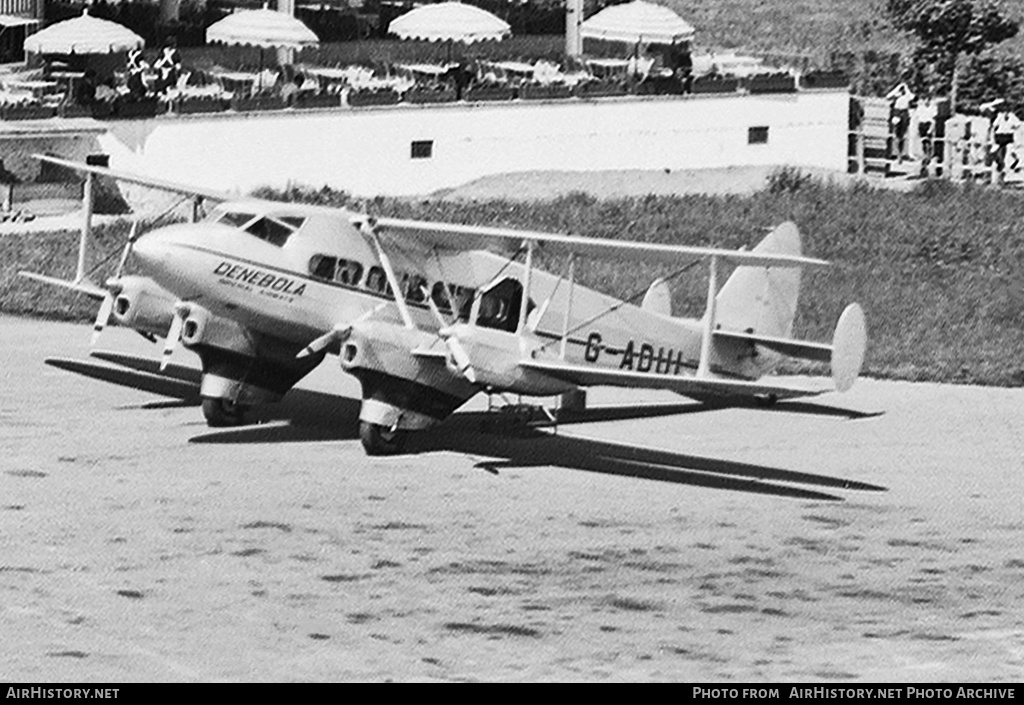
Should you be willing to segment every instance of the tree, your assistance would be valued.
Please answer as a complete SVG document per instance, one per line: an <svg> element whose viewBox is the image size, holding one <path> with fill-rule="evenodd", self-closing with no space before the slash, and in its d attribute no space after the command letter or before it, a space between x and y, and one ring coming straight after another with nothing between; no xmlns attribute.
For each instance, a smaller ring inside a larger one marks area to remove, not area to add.
<svg viewBox="0 0 1024 705"><path fill-rule="evenodd" d="M888 0L887 11L898 29L913 34L918 41L913 57L914 69L919 76L934 74L940 86L948 89L952 107L955 111L962 56L977 56L984 49L1017 35L1020 22L1006 17L992 0Z"/></svg>

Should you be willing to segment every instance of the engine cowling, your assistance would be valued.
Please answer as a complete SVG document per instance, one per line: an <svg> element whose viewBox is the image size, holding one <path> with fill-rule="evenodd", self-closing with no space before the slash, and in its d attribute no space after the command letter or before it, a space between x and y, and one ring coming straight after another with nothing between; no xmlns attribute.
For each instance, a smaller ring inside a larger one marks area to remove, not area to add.
<svg viewBox="0 0 1024 705"><path fill-rule="evenodd" d="M173 318L177 298L147 277L135 276L125 276L112 283L119 287L120 291L115 298L112 314L118 324L160 337L166 336Z"/></svg>

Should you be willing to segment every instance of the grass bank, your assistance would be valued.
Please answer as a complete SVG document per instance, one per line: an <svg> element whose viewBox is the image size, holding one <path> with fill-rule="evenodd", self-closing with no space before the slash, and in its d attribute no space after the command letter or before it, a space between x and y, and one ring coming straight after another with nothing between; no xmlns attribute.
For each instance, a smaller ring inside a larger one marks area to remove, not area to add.
<svg viewBox="0 0 1024 705"><path fill-rule="evenodd" d="M481 202L416 201L380 198L366 205L372 214L562 231L594 236L729 247L753 246L765 230L785 220L795 220L804 235L804 252L833 261L834 268L805 275L797 326L798 336L828 341L840 312L850 301L860 301L868 315L870 342L865 374L873 377L1015 386L1024 385L1024 200L1016 193L930 181L907 194L863 186L845 187L802 177L792 170L773 178L768 189L750 196L700 196L627 198L600 201L582 194L529 204L499 200ZM74 233L0 237L0 312L76 320L91 320L96 307L70 295L16 278L17 269L34 269L68 277L74 270L77 243ZM633 263L592 261L577 269L587 284L619 296L640 295L654 278L671 272ZM698 266L674 280L674 307L679 315L701 315L707 274ZM116 261L127 225L99 228L96 261L107 260L95 278L101 281ZM278 196L338 204L346 202L345 194L299 189ZM546 262L550 270L559 272L562 262Z"/></svg>

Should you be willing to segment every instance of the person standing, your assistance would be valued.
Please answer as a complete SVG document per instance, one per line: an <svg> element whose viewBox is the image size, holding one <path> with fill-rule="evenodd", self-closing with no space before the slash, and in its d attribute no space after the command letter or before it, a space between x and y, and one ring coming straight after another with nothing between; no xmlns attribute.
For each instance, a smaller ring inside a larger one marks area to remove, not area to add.
<svg viewBox="0 0 1024 705"><path fill-rule="evenodd" d="M1005 175L1007 163L1007 155L1011 146L1014 142L1016 133L1022 124L1021 120L1002 103L992 123L991 130L991 143L993 151L994 163L993 183L1001 183Z"/></svg>
<svg viewBox="0 0 1024 705"><path fill-rule="evenodd" d="M893 131L896 141L896 149L898 162L902 162L904 158L909 156L907 152L907 135L910 119L910 108L916 96L910 90L906 83L900 83L885 96L890 101Z"/></svg>

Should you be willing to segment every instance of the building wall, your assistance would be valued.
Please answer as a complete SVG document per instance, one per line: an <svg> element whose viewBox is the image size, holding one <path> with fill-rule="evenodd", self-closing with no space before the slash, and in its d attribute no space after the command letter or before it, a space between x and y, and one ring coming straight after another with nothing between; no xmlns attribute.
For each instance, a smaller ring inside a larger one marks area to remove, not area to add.
<svg viewBox="0 0 1024 705"><path fill-rule="evenodd" d="M111 166L211 188L246 192L258 186L327 185L359 196L424 194L497 173L539 170L688 169L748 165L794 165L846 170L848 94L842 91L810 91L797 94L601 100L396 106L329 111L199 115L113 123L99 141L111 158ZM430 142L430 157L412 158L412 142ZM757 138L767 136L767 142L750 144L752 127Z"/></svg>

